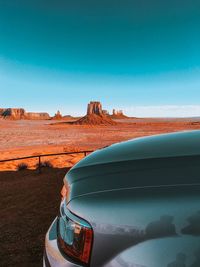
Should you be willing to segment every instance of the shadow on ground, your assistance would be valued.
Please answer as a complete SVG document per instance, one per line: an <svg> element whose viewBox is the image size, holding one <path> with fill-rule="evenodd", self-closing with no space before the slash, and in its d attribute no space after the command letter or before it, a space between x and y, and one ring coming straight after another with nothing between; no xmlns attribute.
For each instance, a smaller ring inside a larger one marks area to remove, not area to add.
<svg viewBox="0 0 200 267"><path fill-rule="evenodd" d="M43 168L41 175L36 171L27 170L15 172L0 172L0 209L1 213L0 226L0 263L1 267L7 267L11 266L20 267L42 267L42 259L45 234L52 221L58 213L60 201L60 193L63 183L63 179L68 169L63 169Z"/></svg>

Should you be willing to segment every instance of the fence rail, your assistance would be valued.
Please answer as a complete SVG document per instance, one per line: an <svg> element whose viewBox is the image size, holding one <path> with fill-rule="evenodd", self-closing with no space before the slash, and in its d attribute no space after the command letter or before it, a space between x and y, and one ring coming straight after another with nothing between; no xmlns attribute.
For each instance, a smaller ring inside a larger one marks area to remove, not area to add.
<svg viewBox="0 0 200 267"><path fill-rule="evenodd" d="M85 156L87 156L87 154L94 152L91 150L86 150L86 151L64 152L60 153L46 154L35 155L23 157L15 158L0 160L0 163L3 163L13 161L23 160L25 159L38 158L38 170L40 174L41 172L41 158L45 157L60 156L65 155L82 154Z"/></svg>

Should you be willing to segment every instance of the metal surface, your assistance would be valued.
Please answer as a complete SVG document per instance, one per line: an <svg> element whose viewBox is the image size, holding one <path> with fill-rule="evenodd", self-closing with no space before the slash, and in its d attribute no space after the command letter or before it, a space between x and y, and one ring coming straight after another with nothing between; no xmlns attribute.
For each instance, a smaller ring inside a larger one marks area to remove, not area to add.
<svg viewBox="0 0 200 267"><path fill-rule="evenodd" d="M179 133L143 138L118 144L98 151L92 154L73 167L66 176L65 182L69 187L69 201L65 203L67 209L90 223L94 232L94 240L91 259L91 267L200 267L200 131L186 133ZM52 255L59 252L55 248L50 251L46 245L52 267L71 266L70 260L62 263L51 260ZM56 242L56 239L47 242Z"/></svg>

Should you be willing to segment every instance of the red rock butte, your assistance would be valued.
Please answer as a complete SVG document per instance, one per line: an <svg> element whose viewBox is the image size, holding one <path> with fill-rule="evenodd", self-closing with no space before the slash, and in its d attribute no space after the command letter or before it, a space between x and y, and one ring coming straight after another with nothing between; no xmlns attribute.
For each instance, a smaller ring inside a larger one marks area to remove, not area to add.
<svg viewBox="0 0 200 267"><path fill-rule="evenodd" d="M87 115L78 120L71 123L78 125L116 125L117 123L110 118L102 108L102 104L100 102L96 101L92 101L88 104L87 111Z"/></svg>
<svg viewBox="0 0 200 267"><path fill-rule="evenodd" d="M60 112L59 109L52 119L55 120L61 120L63 117Z"/></svg>
<svg viewBox="0 0 200 267"><path fill-rule="evenodd" d="M113 114L112 112L111 118L116 119L123 119L128 118L126 115L125 116L122 110L119 110L113 109Z"/></svg>
<svg viewBox="0 0 200 267"><path fill-rule="evenodd" d="M0 117L5 118L3 119L19 120L23 119L34 120L46 120L50 119L50 118L49 114L44 112L45 113L28 112L24 111L26 110L22 108L4 108L6 109L0 108Z"/></svg>

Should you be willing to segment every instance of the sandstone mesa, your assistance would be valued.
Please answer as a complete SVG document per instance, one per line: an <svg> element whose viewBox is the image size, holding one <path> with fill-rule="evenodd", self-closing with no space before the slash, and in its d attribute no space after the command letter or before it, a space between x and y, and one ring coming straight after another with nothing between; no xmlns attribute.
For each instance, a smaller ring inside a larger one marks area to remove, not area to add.
<svg viewBox="0 0 200 267"><path fill-rule="evenodd" d="M31 112L26 112L25 109L21 108L8 108L2 109L1 107L0 112L0 117L4 118L5 119L22 120L20 119L37 120L46 120L50 119L50 115L49 114L45 112L41 113Z"/></svg>
<svg viewBox="0 0 200 267"><path fill-rule="evenodd" d="M102 104L98 101L91 101L88 105L87 109L87 113L85 116L78 120L71 123L71 124L80 125L115 125L118 124L109 117L108 112L102 109Z"/></svg>
<svg viewBox="0 0 200 267"><path fill-rule="evenodd" d="M104 109L102 109L102 105L101 102L97 101L92 101L88 104L87 109L87 114L83 117L71 122L71 124L82 125L114 125L117 123L112 119L121 119L128 118L128 117L124 115L122 110L119 110L113 109L113 113L110 115L108 111ZM52 117L46 112L26 112L26 110L22 108L0 108L0 118L14 120L51 120L74 119L71 115L63 116L62 115L59 110L58 110L56 114Z"/></svg>

